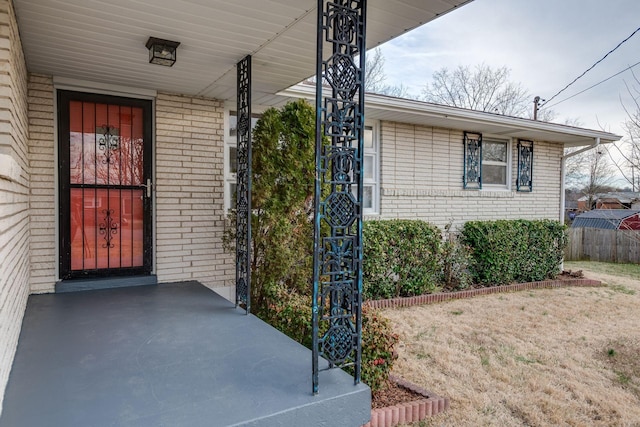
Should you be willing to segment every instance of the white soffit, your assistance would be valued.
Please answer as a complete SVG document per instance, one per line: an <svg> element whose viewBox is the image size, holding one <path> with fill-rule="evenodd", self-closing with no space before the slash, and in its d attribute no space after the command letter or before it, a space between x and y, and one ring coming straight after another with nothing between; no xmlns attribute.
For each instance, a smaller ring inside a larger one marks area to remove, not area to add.
<svg viewBox="0 0 640 427"><path fill-rule="evenodd" d="M284 89L315 73L316 52L316 0L14 0L19 29L29 71L54 76L162 91L228 99L236 97L236 63L248 54L253 54L253 94L257 99ZM371 48L469 2L465 0L368 0L367 45ZM145 43L149 36L178 41L177 62L172 68L149 64Z"/></svg>

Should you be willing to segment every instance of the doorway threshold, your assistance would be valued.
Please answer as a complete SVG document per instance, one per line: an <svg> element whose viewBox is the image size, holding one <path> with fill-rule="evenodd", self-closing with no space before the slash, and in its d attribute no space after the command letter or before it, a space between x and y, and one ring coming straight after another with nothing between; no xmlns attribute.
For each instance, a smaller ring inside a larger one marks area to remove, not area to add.
<svg viewBox="0 0 640 427"><path fill-rule="evenodd" d="M61 281L56 283L55 290L56 293L76 292L82 291L117 288L126 287L155 285L158 283L156 275L138 275L134 276L113 277L101 278L79 279L70 279Z"/></svg>

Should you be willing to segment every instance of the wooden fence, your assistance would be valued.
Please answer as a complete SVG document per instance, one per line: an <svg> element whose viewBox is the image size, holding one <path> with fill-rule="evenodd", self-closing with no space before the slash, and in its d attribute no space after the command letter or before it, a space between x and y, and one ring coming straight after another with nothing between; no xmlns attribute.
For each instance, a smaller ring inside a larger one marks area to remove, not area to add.
<svg viewBox="0 0 640 427"><path fill-rule="evenodd" d="M569 261L574 260L586 260L606 262L625 263L640 263L640 231L617 230L588 228L569 228L568 232L569 240L565 253L565 260Z"/></svg>

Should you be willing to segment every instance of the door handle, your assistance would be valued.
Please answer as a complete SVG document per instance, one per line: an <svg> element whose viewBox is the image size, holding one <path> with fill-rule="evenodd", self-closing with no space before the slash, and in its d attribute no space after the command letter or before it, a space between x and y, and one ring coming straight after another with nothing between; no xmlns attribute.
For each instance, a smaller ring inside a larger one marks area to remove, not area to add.
<svg viewBox="0 0 640 427"><path fill-rule="evenodd" d="M146 196L147 198L151 198L152 194L152 187L153 185L150 178L146 180L146 185L144 184L141 185L146 188Z"/></svg>

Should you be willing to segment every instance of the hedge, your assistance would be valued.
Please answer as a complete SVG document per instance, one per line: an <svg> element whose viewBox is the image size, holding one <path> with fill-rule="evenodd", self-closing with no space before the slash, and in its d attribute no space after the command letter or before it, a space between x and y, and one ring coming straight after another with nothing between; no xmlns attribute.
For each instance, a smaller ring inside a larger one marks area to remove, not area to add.
<svg viewBox="0 0 640 427"><path fill-rule="evenodd" d="M499 220L495 221L471 221L464 224L461 235L461 242L471 248L472 260L470 268L474 283L486 285L499 285L517 282L538 281L554 277L558 274L567 240L566 233L566 228L557 221L547 220Z"/></svg>
<svg viewBox="0 0 640 427"><path fill-rule="evenodd" d="M365 299L377 299L392 298L402 296L411 296L434 292L439 289L439 257L441 242L441 234L439 229L425 221L417 220L374 220L365 222L363 228L363 295Z"/></svg>

